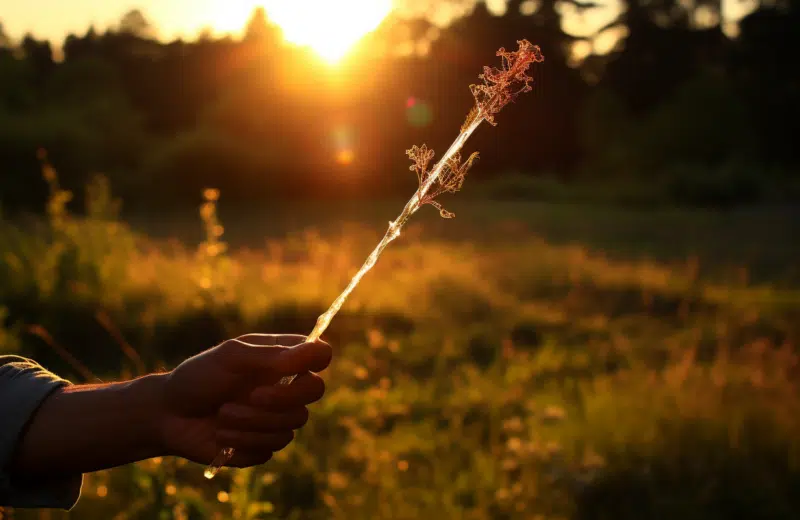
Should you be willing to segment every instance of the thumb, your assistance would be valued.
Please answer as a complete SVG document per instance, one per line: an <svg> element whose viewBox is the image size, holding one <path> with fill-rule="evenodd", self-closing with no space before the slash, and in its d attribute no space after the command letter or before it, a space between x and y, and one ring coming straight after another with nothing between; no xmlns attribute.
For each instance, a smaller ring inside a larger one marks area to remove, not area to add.
<svg viewBox="0 0 800 520"><path fill-rule="evenodd" d="M330 345L322 341L302 343L293 347L289 347L282 349L271 359L270 368L273 372L282 377L300 374L307 372L320 372L329 366L332 356L332 350Z"/></svg>

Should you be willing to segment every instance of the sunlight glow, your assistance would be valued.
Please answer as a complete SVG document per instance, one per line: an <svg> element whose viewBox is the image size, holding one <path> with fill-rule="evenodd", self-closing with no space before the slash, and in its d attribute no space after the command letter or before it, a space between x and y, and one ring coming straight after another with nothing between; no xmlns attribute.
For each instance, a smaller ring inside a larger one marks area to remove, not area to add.
<svg viewBox="0 0 800 520"><path fill-rule="evenodd" d="M201 22L209 25L217 34L234 33L238 33L242 30L253 10L259 4L250 0L240 1L218 0L206 0L203 2L198 2L193 10L195 18L198 18L196 24L201 26ZM174 14L176 18L180 16L186 17L186 13L181 13L177 6L174 10L179 11ZM184 7L183 11L188 10Z"/></svg>
<svg viewBox="0 0 800 520"><path fill-rule="evenodd" d="M336 153L336 162L342 166L346 166L352 164L355 158L355 152L351 149L343 149Z"/></svg>
<svg viewBox="0 0 800 520"><path fill-rule="evenodd" d="M345 56L357 42L367 34L376 29L392 10L392 0L310 0L303 2L280 0L273 0L263 2L269 18L280 27L287 41L298 45L310 47L324 59L330 63L335 63Z"/></svg>

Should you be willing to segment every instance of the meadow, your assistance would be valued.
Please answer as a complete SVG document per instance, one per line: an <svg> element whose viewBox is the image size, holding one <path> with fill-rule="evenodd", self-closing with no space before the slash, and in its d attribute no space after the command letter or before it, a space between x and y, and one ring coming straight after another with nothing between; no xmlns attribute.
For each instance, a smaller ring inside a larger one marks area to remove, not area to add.
<svg viewBox="0 0 800 520"><path fill-rule="evenodd" d="M442 202L458 216L445 222L433 210L422 211L359 287L325 336L335 349L335 361L325 375L329 391L293 444L263 467L225 472L210 483L199 466L172 459L158 459L86 476L81 502L73 512L9 511L0 516L24 519L375 519L461 518L468 519L791 519L800 514L800 403L797 347L800 342L800 282L797 210L775 208L716 211L663 208L651 210L499 199L489 186L466 185L464 195ZM255 210L225 206L225 194L208 191L197 215L133 215L123 221L108 182L98 177L87 188L86 209L72 207L53 170L44 170L51 189L46 219L17 217L0 219L0 351L30 355L74 382L117 379L171 366L219 341L248 332L306 332L347 282L403 201L346 202L296 201Z"/></svg>

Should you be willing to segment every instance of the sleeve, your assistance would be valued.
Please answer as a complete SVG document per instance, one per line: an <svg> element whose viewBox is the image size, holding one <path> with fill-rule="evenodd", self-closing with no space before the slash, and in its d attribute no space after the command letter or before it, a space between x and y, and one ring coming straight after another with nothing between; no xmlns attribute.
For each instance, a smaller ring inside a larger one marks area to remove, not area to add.
<svg viewBox="0 0 800 520"><path fill-rule="evenodd" d="M55 476L51 479L39 479L35 481L25 481L11 473L8 467L16 447L26 426L44 400L54 391L70 384L32 361L16 356L0 356L0 506L20 508L49 508L69 510L77 503L82 485L82 475L62 476Z"/></svg>

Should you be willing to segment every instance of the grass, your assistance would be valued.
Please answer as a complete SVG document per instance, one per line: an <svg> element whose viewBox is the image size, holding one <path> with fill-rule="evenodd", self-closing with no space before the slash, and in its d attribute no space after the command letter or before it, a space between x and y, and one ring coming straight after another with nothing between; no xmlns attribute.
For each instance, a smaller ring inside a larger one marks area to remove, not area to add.
<svg viewBox="0 0 800 520"><path fill-rule="evenodd" d="M800 483L797 344L800 337L800 292L797 287L795 223L781 211L715 213L684 210L627 210L581 206L488 202L467 198L445 202L459 217L442 223L432 210L412 223L360 286L326 334L337 354L326 376L329 391L294 444L266 466L226 473L210 483L202 478L202 468L173 459L155 460L87 476L82 500L73 513L16 512L17 518L334 518L605 519L796 518L800 512L796 489ZM399 206L393 201L372 205L292 204L254 213L225 208L224 193L219 208L224 235L215 234L217 211L189 220L130 219L130 226L119 221L107 185L95 182L89 218L70 214L54 188L48 222L0 221L0 320L0 350L22 352L78 382L86 370L105 380L173 364L230 336L252 331L306 333L348 280Z"/></svg>

